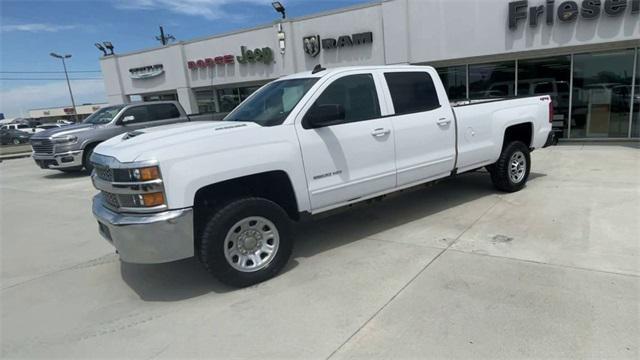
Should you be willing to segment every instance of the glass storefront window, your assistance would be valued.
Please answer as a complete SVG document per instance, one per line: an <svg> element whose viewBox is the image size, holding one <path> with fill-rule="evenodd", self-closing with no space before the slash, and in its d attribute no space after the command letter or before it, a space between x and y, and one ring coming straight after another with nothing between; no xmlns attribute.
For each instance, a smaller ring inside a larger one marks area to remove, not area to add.
<svg viewBox="0 0 640 360"><path fill-rule="evenodd" d="M230 112L244 100L261 87L261 85L256 86L251 86L239 88L233 88L219 89L217 90L220 107L220 112Z"/></svg>
<svg viewBox="0 0 640 360"><path fill-rule="evenodd" d="M518 60L518 75L517 96L545 95L550 95L554 106L554 118L552 126L558 137L567 137L570 100L570 87L571 58L569 55L535 59Z"/></svg>
<svg viewBox="0 0 640 360"><path fill-rule="evenodd" d="M571 138L606 137L624 138L628 136L631 93L631 86L634 63L634 50L619 51L602 53L578 54L574 55L574 62L571 131Z"/></svg>
<svg viewBox="0 0 640 360"><path fill-rule="evenodd" d="M636 53L637 51L636 60L636 71L634 91L633 98L633 107L632 120L631 137L640 138L640 48L636 49Z"/></svg>
<svg viewBox="0 0 640 360"><path fill-rule="evenodd" d="M467 95L466 88L466 66L455 66L439 68L437 70L449 98L451 101L466 99Z"/></svg>
<svg viewBox="0 0 640 360"><path fill-rule="evenodd" d="M163 94L147 95L142 98L144 102L155 101L177 101L177 94Z"/></svg>
<svg viewBox="0 0 640 360"><path fill-rule="evenodd" d="M258 90L261 86L249 86L251 87L247 87L239 88L240 100L241 101L243 101L248 97L254 92Z"/></svg>
<svg viewBox="0 0 640 360"><path fill-rule="evenodd" d="M220 109L220 112L229 112L233 110L240 102L239 88L228 88L226 89L219 89L217 90Z"/></svg>
<svg viewBox="0 0 640 360"><path fill-rule="evenodd" d="M202 114L209 113L216 113L215 100L215 93L213 89L208 89L206 90L200 90L195 92L195 95L198 107L198 113Z"/></svg>
<svg viewBox="0 0 640 360"><path fill-rule="evenodd" d="M512 96L515 94L515 61L500 62L485 64L469 65L469 98L473 99Z"/></svg>

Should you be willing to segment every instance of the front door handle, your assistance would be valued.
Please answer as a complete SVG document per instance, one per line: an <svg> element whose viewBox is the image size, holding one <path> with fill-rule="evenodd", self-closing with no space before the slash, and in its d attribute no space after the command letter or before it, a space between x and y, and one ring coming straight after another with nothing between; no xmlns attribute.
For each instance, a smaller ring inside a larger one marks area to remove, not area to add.
<svg viewBox="0 0 640 360"><path fill-rule="evenodd" d="M375 137L382 137L387 135L392 131L389 129L381 128L377 128L372 131L371 135Z"/></svg>
<svg viewBox="0 0 640 360"><path fill-rule="evenodd" d="M437 124L440 126L445 126L451 123L451 119L445 118L441 118L437 120Z"/></svg>

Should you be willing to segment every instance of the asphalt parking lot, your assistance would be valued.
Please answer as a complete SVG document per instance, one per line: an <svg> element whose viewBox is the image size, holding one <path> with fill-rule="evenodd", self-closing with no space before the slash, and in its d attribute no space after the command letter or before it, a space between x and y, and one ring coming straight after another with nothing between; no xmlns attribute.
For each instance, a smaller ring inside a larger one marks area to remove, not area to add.
<svg viewBox="0 0 640 360"><path fill-rule="evenodd" d="M1 317L2 358L276 358L597 358L640 358L640 148L632 143L601 145L563 145L534 152L531 180L523 191L509 195L494 191L487 175L480 172L466 174L364 207L358 206L298 227L295 254L283 274L263 284L240 290L227 288L210 277L193 259L159 265L121 264L110 245L100 238L89 207L94 191L87 176L40 171L29 158L0 162Z"/></svg>

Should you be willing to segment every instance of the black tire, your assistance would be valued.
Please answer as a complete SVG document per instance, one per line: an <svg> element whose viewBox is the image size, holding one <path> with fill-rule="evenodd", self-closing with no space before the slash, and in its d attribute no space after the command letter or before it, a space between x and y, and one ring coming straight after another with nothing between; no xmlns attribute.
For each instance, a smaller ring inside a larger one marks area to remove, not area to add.
<svg viewBox="0 0 640 360"><path fill-rule="evenodd" d="M82 165L87 172L91 173L93 169L93 165L90 161L90 158L96 145L89 145L84 149Z"/></svg>
<svg viewBox="0 0 640 360"><path fill-rule="evenodd" d="M521 190L525 185L528 179L530 171L530 155L528 147L522 142L518 141L514 141L506 145L503 149L497 162L486 168L490 172L492 181L495 187L499 190L506 192L515 192ZM524 156L525 163L524 166L524 176L515 180L510 176L511 172L511 162L513 155L519 152Z"/></svg>
<svg viewBox="0 0 640 360"><path fill-rule="evenodd" d="M291 222L287 214L281 206L267 199L251 197L234 200L221 207L211 215L205 222L199 237L199 244L196 250L201 262L210 273L223 283L235 287L244 287L259 283L275 276L282 270L287 263L291 254L293 246L293 240L291 230ZM270 221L276 228L279 238L278 246L271 260L263 268L250 272L244 272L235 268L230 264L225 255L225 240L232 227L239 222L249 217L261 217Z"/></svg>

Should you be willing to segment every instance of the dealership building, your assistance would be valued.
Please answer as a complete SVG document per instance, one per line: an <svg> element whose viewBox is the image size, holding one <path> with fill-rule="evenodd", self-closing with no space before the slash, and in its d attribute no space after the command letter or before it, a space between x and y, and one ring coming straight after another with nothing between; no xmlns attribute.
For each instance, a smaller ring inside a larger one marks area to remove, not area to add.
<svg viewBox="0 0 640 360"><path fill-rule="evenodd" d="M460 100L550 94L555 106L554 129L562 139L619 139L640 138L640 0L581 0L577 1L541 0L389 0L292 19L288 19L249 29L123 54L105 56L100 59L109 103L116 104L134 101L178 100L189 113L226 113L262 85L281 76L312 69L317 64L327 67L392 64L418 64L436 67L452 101Z"/></svg>

